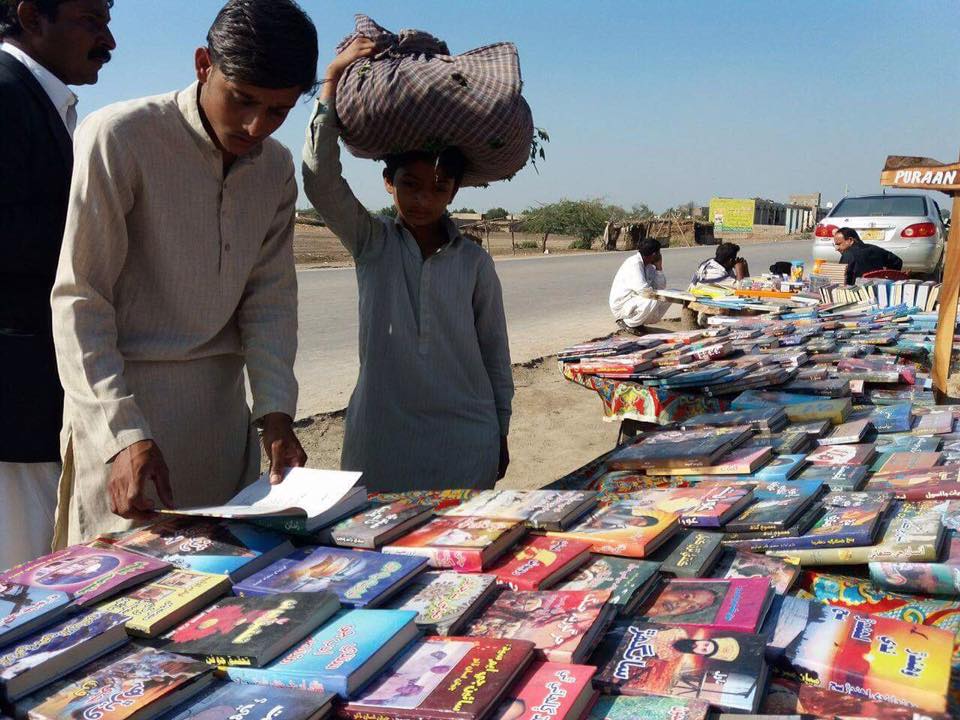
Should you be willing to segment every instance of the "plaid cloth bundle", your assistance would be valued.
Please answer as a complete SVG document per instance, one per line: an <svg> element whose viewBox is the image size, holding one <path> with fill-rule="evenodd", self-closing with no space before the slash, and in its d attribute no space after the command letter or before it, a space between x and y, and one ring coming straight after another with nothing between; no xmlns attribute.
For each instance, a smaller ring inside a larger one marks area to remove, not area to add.
<svg viewBox="0 0 960 720"><path fill-rule="evenodd" d="M364 15L356 15L356 30L337 47L338 53L359 35L375 41L377 55L350 65L338 84L336 110L343 128L342 137L348 150L356 157L382 159L389 154L414 150L437 152L447 147L458 147L468 161L463 186L477 186L512 177L525 165L530 156L534 130L531 110L521 94L522 84L517 49L511 42L489 45L452 57L445 43L423 31L405 30L398 35L389 32Z"/></svg>

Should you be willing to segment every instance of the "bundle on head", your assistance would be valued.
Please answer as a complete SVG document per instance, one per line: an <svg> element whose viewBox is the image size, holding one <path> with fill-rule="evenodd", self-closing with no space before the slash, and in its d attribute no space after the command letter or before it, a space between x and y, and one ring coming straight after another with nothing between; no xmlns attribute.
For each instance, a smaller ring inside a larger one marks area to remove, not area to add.
<svg viewBox="0 0 960 720"><path fill-rule="evenodd" d="M532 112L521 94L522 83L517 50L512 43L495 43L452 57L446 44L423 31L405 30L396 36L364 15L357 15L355 31L338 46L338 53L360 34L376 42L377 54L372 58L357 61L346 70L337 87L336 111L343 128L342 137L348 150L357 157L376 159L411 151L438 153L445 148L458 147L467 161L462 186L479 186L514 176L529 160L534 139Z"/></svg>

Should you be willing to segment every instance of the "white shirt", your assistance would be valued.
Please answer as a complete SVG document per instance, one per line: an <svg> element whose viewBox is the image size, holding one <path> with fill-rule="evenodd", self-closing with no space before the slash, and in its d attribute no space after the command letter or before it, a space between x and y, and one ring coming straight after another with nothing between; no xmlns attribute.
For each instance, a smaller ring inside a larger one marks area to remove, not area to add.
<svg viewBox="0 0 960 720"><path fill-rule="evenodd" d="M63 82L24 51L9 42L1 42L0 49L20 61L34 76L49 98L63 121L68 132L72 138L77 122L76 105L78 101L77 97Z"/></svg>
<svg viewBox="0 0 960 720"><path fill-rule="evenodd" d="M609 297L609 305L614 317L631 327L657 322L665 315L670 303L657 300L653 291L666 288L666 279L664 273L658 270L652 265L643 265L642 256L636 252L622 264L614 278Z"/></svg>

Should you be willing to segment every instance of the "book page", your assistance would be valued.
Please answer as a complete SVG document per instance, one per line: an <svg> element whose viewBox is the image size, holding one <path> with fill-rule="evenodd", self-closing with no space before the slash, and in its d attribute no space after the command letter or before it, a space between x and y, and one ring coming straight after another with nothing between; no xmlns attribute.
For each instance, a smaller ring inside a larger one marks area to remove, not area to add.
<svg viewBox="0 0 960 720"><path fill-rule="evenodd" d="M304 516L312 518L332 509L356 484L362 473L300 468L291 468L285 473L283 482L277 485L270 485L268 473L264 473L258 480L242 490L225 505L184 509L162 510L167 513L200 516L234 518L285 516Z"/></svg>

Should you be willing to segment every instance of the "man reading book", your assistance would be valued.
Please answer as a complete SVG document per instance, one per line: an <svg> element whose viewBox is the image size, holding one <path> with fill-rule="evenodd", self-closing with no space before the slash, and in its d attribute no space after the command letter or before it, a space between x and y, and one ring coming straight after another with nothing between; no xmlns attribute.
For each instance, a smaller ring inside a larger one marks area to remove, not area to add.
<svg viewBox="0 0 960 720"><path fill-rule="evenodd" d="M274 481L279 482L283 467L305 464L305 455L291 428L298 394L293 369L297 340L297 290L292 245L297 190L291 153L271 137L300 98L316 85L317 38L313 23L292 0L232 0L221 9L195 59L196 82L181 91L112 105L92 114L77 131L75 166L62 252L51 300L58 365L66 394L62 443L64 458L56 541L76 543L104 532L123 530L144 517L160 503L184 507L224 503L259 474L260 456L255 425L260 425ZM245 403L244 370L252 389L253 413Z"/></svg>

